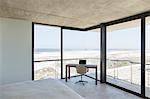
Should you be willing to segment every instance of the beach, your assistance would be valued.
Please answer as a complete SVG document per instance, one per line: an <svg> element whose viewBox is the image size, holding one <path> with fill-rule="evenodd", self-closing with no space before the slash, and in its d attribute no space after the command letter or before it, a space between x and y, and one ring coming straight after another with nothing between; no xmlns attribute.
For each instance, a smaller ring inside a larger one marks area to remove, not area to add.
<svg viewBox="0 0 150 99"><path fill-rule="evenodd" d="M140 51L136 50L126 51L120 51L116 50L118 51L111 51L107 53L107 75L110 76L115 79L120 79L120 80L135 84L140 85L140 73L141 67L140 62L141 64L140 54L141 56ZM36 61L45 60L42 62L36 62L34 63L35 71L35 79L39 79L54 78L59 79L61 74L60 71L61 71L60 52L42 52L34 55L34 61ZM100 72L100 52L95 50L91 51L87 50L88 51L64 51L63 54L63 67L64 65L63 71L65 75L65 65L70 63L73 64L78 64L79 60L81 59L85 59L87 60L87 64L94 64L98 65L98 72ZM146 86L149 87L150 87L150 82L149 77L150 73L150 65L146 65ZM150 51L147 51L146 54L146 64L150 64ZM75 67L74 69L71 69L71 75L77 75ZM90 69L89 75L95 72L91 70ZM64 75L63 75L64 77L66 76ZM50 61L45 61L48 60Z"/></svg>
<svg viewBox="0 0 150 99"><path fill-rule="evenodd" d="M45 78L41 78L45 76L41 76L41 75L47 75L43 72L41 71L45 70L49 71L56 70L52 72L54 73L51 73L51 78L60 78L60 69L61 71L60 65L61 67L60 60L60 53L56 52L40 52L42 53L38 53L34 55L34 61L47 60L54 60L52 61L36 62L34 63L35 69L34 68L35 72L35 75L36 77L34 78L39 79L43 79ZM64 54L63 59L64 60L63 63L64 67L66 66L65 65L70 63L74 64L78 64L79 60L81 59L85 59L87 60L87 64L94 64L92 63L99 65L100 54L99 51L64 51L63 56ZM72 69L72 75L74 75L76 73L74 69ZM64 72L65 72L65 68L64 68ZM36 76L40 76L39 78ZM51 70L49 69L50 67L51 69ZM97 66L99 67L101 66Z"/></svg>

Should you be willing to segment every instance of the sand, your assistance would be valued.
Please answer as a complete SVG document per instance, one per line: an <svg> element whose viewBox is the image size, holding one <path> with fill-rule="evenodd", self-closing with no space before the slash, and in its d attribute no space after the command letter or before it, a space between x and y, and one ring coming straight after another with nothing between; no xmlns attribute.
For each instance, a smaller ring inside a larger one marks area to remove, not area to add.
<svg viewBox="0 0 150 99"><path fill-rule="evenodd" d="M112 76L112 77L136 84L140 84L140 52L138 51L115 51L107 53L107 60L108 58L107 67L107 75ZM63 60L64 67L66 64L73 63L78 63L79 59L85 59L87 60L87 64L97 64L99 68L98 70L100 70L100 55L99 51L69 51L63 53L64 57L64 62ZM61 67L60 61L46 61L48 62L35 62L34 67L35 65L35 78L38 79L53 78L60 78L60 72L61 70L60 65ZM37 60L55 60L59 59L60 60L60 53L53 52L49 53L45 52L44 53L36 54L34 55L34 59ZM149 87L150 87L150 65L146 65L146 86ZM150 52L149 50L146 54L146 64L150 64ZM71 71L72 75L76 75L76 71L75 69L71 69ZM95 72L91 70L89 74ZM120 60L118 61L113 61L115 60ZM64 74L65 72L65 67L64 69ZM69 60L70 59L72 60ZM120 61L121 60L123 61ZM133 62L135 63L132 63Z"/></svg>

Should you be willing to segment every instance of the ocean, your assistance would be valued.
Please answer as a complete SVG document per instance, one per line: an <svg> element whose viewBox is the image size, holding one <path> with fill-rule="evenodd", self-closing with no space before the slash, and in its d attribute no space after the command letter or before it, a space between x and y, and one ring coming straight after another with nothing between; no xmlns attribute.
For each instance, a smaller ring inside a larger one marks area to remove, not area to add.
<svg viewBox="0 0 150 99"><path fill-rule="evenodd" d="M62 50L58 49L34 49L34 53L36 54L44 52L60 52ZM65 49L62 51L99 51L101 49Z"/></svg>
<svg viewBox="0 0 150 99"><path fill-rule="evenodd" d="M34 52L36 54L44 52L59 52L62 50L60 49L55 49L41 48L37 48L39 49L35 49ZM100 51L100 49L65 49L62 51ZM136 51L139 49L107 49L108 52L121 51Z"/></svg>

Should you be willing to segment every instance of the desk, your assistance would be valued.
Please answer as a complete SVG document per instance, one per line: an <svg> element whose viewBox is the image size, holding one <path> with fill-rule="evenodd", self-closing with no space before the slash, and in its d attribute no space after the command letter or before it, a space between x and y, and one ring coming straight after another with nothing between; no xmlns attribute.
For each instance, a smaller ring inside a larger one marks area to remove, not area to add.
<svg viewBox="0 0 150 99"><path fill-rule="evenodd" d="M66 67L66 79L65 77L67 83L67 79L70 79L70 67L75 67L80 64L67 64ZM86 64L84 65L88 68L92 68L95 69L95 80L96 78L95 82L96 86L97 84L97 65L94 65ZM68 72L69 75L67 75ZM68 71L68 69L69 69L69 70Z"/></svg>

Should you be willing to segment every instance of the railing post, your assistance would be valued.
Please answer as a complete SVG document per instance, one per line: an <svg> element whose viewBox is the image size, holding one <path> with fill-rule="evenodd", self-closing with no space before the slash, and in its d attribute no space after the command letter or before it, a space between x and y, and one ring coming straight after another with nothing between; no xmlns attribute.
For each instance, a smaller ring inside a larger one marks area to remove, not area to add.
<svg viewBox="0 0 150 99"><path fill-rule="evenodd" d="M148 79L148 87L150 90L149 86L150 88L150 82L149 84L150 79L148 78L150 78L149 73L149 71L147 71Z"/></svg>
<svg viewBox="0 0 150 99"><path fill-rule="evenodd" d="M100 41L101 47L101 56L100 60L101 64L100 62L101 68L101 76L100 74L101 78L101 83L105 83L106 81L106 27L104 23L101 28L101 43Z"/></svg>
<svg viewBox="0 0 150 99"><path fill-rule="evenodd" d="M142 17L141 20L141 93L142 97L145 97L145 17Z"/></svg>
<svg viewBox="0 0 150 99"><path fill-rule="evenodd" d="M132 70L132 63L130 63L131 65L131 80L130 78L131 84L133 83L133 79Z"/></svg>

